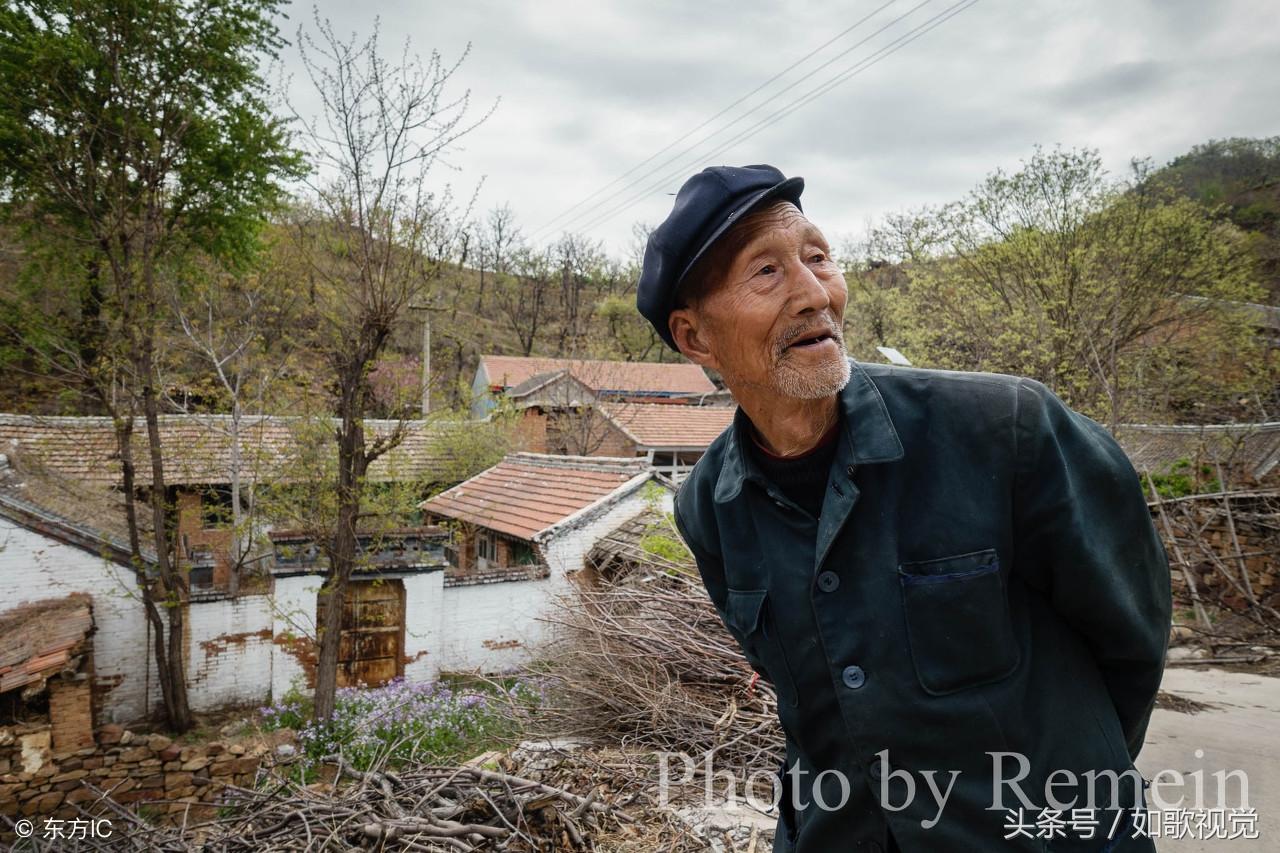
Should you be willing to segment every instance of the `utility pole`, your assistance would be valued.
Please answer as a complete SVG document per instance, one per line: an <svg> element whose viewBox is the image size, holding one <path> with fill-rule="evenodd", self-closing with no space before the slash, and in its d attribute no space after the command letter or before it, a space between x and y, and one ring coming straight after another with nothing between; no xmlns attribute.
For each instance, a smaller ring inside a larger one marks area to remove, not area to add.
<svg viewBox="0 0 1280 853"><path fill-rule="evenodd" d="M440 309L436 306L424 305L410 305L410 310L423 311L422 362L421 387L421 415L424 420L428 416L430 408L429 396L430 392L430 373L431 356L430 352L431 324L431 313Z"/></svg>

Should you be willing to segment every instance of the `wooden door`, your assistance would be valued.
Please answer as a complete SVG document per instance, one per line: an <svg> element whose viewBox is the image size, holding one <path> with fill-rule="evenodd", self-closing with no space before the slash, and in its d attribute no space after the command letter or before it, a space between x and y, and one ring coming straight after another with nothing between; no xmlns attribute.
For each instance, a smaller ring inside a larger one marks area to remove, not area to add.
<svg viewBox="0 0 1280 853"><path fill-rule="evenodd" d="M337 678L338 686L380 686L403 673L405 594L402 580L354 580L349 583L344 603Z"/></svg>

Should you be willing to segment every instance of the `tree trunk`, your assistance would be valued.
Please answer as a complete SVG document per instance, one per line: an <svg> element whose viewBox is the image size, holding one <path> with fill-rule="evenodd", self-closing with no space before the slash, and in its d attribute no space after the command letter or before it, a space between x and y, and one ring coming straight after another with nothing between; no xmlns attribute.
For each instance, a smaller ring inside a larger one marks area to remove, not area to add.
<svg viewBox="0 0 1280 853"><path fill-rule="evenodd" d="M244 521L241 503L241 471L242 465L241 442L241 429L242 409L240 397L240 380L237 376L233 401L231 439L231 453L232 553L228 591L232 597L238 596L240 586L240 574L248 549L246 544L252 540L252 531L244 531L243 526Z"/></svg>
<svg viewBox="0 0 1280 853"><path fill-rule="evenodd" d="M329 546L329 570L317 598L318 628L318 650L314 704L316 721L331 719L335 707L338 658L341 639L341 618L348 584L355 565L357 546L357 524L360 509L361 485L367 462L360 405L363 366L347 373L340 405L341 426L338 436L338 470L336 523Z"/></svg>
<svg viewBox="0 0 1280 853"><path fill-rule="evenodd" d="M142 596L145 615L152 628L153 650L159 673L168 673L168 659L164 637L164 624L155 600L154 581L146 572L146 562L141 553L141 541L134 497L136 485L135 476L135 467L132 455L133 414L122 418L117 411L114 415L116 441L121 460L124 507L132 561L136 579ZM167 716L174 703L168 679L161 677L160 682L163 701Z"/></svg>
<svg viewBox="0 0 1280 853"><path fill-rule="evenodd" d="M173 564L167 525L166 490L163 470L162 445L158 422L158 403L154 379L153 341L150 329L144 329L140 370L143 381L142 393L144 415L147 429L152 478L150 494L154 528L154 539L158 572L164 586L165 604L168 610L167 667L159 666L161 662L157 659L160 680L166 699L166 709L170 728L177 733L187 732L194 724L188 702L183 637L186 613L189 602L187 584Z"/></svg>

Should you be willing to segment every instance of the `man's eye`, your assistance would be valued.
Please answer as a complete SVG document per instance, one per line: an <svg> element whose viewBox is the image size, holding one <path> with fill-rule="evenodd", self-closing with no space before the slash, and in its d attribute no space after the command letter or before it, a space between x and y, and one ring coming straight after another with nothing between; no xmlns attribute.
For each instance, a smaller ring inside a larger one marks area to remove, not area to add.
<svg viewBox="0 0 1280 853"><path fill-rule="evenodd" d="M775 271L775 267L772 265L763 265L757 272L758 275L762 274L767 275L771 274Z"/></svg>

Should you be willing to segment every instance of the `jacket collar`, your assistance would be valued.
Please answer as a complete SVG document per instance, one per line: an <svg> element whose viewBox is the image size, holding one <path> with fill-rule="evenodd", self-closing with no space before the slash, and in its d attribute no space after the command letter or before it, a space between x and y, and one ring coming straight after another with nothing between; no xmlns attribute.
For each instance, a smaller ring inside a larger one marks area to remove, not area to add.
<svg viewBox="0 0 1280 853"><path fill-rule="evenodd" d="M845 440L837 451L836 463L842 465L893 461L904 456L903 448L880 392L864 368L849 356L850 379L838 394ZM735 414L727 438L723 461L713 497L718 502L728 502L738 496L744 479L755 479L762 483L767 482L743 447L745 441L751 441L749 420L740 406Z"/></svg>

